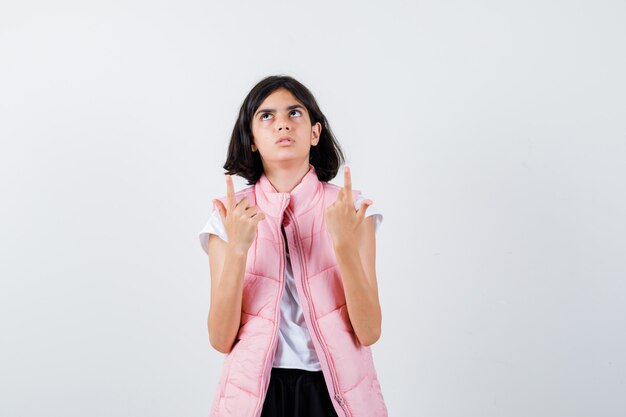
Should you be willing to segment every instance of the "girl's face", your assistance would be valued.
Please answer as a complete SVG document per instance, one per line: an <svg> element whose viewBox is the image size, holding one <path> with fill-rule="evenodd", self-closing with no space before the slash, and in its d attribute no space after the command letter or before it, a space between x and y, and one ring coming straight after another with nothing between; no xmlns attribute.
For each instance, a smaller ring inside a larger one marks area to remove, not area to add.
<svg viewBox="0 0 626 417"><path fill-rule="evenodd" d="M279 88L270 94L259 106L252 118L252 134L253 138L252 151L259 151L264 167L273 164L283 162L291 162L309 164L309 157L310 147L317 145L321 131L321 126L319 122L312 126L308 112L304 105L294 97L290 90Z"/></svg>

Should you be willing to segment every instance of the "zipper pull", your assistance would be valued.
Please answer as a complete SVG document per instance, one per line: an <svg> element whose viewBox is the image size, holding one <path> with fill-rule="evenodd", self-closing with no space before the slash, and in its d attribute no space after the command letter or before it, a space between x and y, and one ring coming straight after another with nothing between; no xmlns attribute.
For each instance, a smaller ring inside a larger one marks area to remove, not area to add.
<svg viewBox="0 0 626 417"><path fill-rule="evenodd" d="M342 407L344 404L344 402L341 396L339 395L341 394L335 394L335 399Z"/></svg>

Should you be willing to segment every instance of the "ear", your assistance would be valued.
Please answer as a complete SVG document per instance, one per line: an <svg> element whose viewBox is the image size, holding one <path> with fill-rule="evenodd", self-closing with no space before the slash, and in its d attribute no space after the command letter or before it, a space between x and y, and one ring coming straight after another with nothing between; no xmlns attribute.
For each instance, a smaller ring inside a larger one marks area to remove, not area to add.
<svg viewBox="0 0 626 417"><path fill-rule="evenodd" d="M251 145L251 150L252 152L256 152L258 148L256 146L253 142Z"/></svg>
<svg viewBox="0 0 626 417"><path fill-rule="evenodd" d="M316 124L312 126L311 131L311 144L312 146L316 146L319 142L322 128L322 126L318 121Z"/></svg>

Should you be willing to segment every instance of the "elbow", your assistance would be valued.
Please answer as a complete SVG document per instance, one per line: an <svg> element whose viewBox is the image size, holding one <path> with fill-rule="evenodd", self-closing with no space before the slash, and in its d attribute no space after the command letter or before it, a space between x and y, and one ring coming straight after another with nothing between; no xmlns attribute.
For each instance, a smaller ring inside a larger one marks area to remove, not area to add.
<svg viewBox="0 0 626 417"><path fill-rule="evenodd" d="M353 327L353 331L354 330L359 343L363 346L367 347L372 345L380 339L382 330L382 318L379 314L378 317L371 321L360 326L358 330Z"/></svg>
<svg viewBox="0 0 626 417"><path fill-rule="evenodd" d="M225 354L230 353L233 347L234 342L233 338L227 338L220 332L215 329L212 331L210 324L208 327L208 336L210 345L216 350L221 353Z"/></svg>
<svg viewBox="0 0 626 417"><path fill-rule="evenodd" d="M217 340L209 335L209 341L211 346L220 353L227 354L232 350L232 343L228 343L227 341L221 340Z"/></svg>
<svg viewBox="0 0 626 417"><path fill-rule="evenodd" d="M211 316L209 313L209 317L207 321L208 335L209 342L212 347L219 352L225 354L230 353L233 347L236 335L237 334L230 335L226 334L219 326L215 326L211 320Z"/></svg>
<svg viewBox="0 0 626 417"><path fill-rule="evenodd" d="M370 346L372 345L380 339L381 334L381 330L379 327L375 329L372 329L365 334L357 336L359 341L362 346Z"/></svg>

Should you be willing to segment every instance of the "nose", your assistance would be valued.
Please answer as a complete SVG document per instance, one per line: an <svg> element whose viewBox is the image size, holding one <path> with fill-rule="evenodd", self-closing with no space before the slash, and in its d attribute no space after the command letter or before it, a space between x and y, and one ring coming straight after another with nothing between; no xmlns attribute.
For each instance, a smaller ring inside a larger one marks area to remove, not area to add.
<svg viewBox="0 0 626 417"><path fill-rule="evenodd" d="M290 130L290 121L289 117L278 117L276 124L278 131L286 130Z"/></svg>

